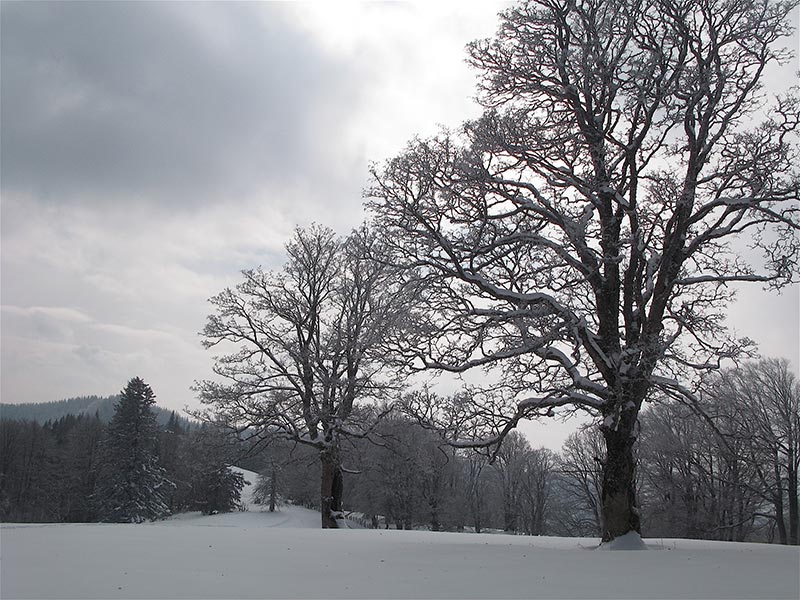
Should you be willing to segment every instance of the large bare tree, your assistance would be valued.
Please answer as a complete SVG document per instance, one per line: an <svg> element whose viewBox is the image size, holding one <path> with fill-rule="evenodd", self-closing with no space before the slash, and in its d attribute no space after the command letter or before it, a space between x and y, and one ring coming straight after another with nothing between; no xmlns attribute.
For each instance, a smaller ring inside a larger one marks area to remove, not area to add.
<svg viewBox="0 0 800 600"><path fill-rule="evenodd" d="M502 378L490 410L480 411L494 418L494 435L482 441L495 442L522 418L545 414L561 407L584 409L598 416L606 447L602 491L602 538L607 541L641 528L635 499L633 446L640 407L656 388L668 394L691 394L692 377L747 349L750 342L728 336L724 327L725 308L733 295L732 284L753 281L776 289L794 281L798 257L798 99L791 95L769 98L762 86L766 68L788 61L779 39L792 31L787 18L796 0L533 0L504 11L496 38L469 45L469 60L481 73L479 98L486 112L459 131L412 142L404 153L375 170L369 201L407 277L420 283L428 302L398 347L411 365L460 373L474 367L501 367Z"/></svg>
<svg viewBox="0 0 800 600"><path fill-rule="evenodd" d="M368 436L379 414L369 403L382 398L392 382L379 347L402 313L402 298L389 267L373 258L379 248L374 234L364 226L341 240L329 229L313 225L310 229L299 229L286 247L288 260L282 272L266 272L260 269L244 271L244 280L234 289L227 289L210 300L216 309L203 331L205 347L225 347L233 352L216 358L217 380L200 382L197 387L208 419L224 423L244 436L267 439L281 437L318 449L321 462L321 501L322 527L335 529L342 498L342 443L346 438Z"/></svg>

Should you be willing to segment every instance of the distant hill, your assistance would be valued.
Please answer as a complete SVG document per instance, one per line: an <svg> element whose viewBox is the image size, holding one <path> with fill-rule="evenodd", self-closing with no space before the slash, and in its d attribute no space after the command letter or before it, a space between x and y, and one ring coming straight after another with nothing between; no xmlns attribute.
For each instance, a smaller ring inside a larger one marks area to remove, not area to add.
<svg viewBox="0 0 800 600"><path fill-rule="evenodd" d="M75 415L83 414L90 415L97 413L103 422L109 422L114 414L115 405L119 399L118 395L104 397L94 396L80 397L51 402L14 404L0 403L0 418L44 423L48 421L54 421L70 414ZM166 424L172 411L154 405L157 422L162 426ZM190 420L178 414L182 426L187 426L193 423Z"/></svg>

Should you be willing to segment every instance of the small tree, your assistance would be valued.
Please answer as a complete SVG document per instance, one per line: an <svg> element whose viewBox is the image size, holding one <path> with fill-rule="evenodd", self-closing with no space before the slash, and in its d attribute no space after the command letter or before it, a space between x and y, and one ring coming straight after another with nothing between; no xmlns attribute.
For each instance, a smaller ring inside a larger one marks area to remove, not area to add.
<svg viewBox="0 0 800 600"><path fill-rule="evenodd" d="M413 367L462 372L475 367L501 367L503 380L496 393L474 396L488 407L473 414L492 420L481 443L496 444L520 419L549 414L563 406L597 415L605 445L601 499L602 539L608 541L641 528L634 483L634 448L639 410L654 391L690 397L696 373L718 368L721 360L747 351L750 342L727 336L723 321L733 282L758 282L776 289L795 280L798 257L798 157L796 133L800 111L796 96L769 99L761 92L766 67L789 58L776 44L792 30L787 19L794 0L530 0L503 12L497 37L469 45L470 62L481 72L480 100L486 110L480 119L465 124L462 132L413 142L405 152L375 172L370 204L407 279L418 282L426 303L397 346ZM763 266L753 265L742 250L747 243L764 254Z"/></svg>
<svg viewBox="0 0 800 600"><path fill-rule="evenodd" d="M322 466L320 500L323 527L337 527L343 492L341 440L368 435L379 413L358 406L381 397L390 382L385 376L386 355L381 352L381 345L401 313L402 297L387 265L372 258L381 251L373 232L365 227L353 232L346 240L338 239L331 229L316 226L298 231L287 245L288 260L282 272L244 271L244 282L211 299L218 312L210 317L203 333L208 349L224 343L234 344L236 352L217 358L215 371L224 381L204 381L198 385L202 402L211 407L202 417L223 422L242 435L252 437L281 437L316 448Z"/></svg>
<svg viewBox="0 0 800 600"><path fill-rule="evenodd" d="M94 495L99 520L109 522L134 522L138 523L163 517L169 513L168 504L169 493L174 486L166 477L157 455L158 431L155 416L151 409L155 402L155 396L150 386L137 377L130 380L121 394L101 448L101 462Z"/></svg>
<svg viewBox="0 0 800 600"><path fill-rule="evenodd" d="M268 504L269 512L275 512L279 503L281 481L280 474L281 466L277 461L271 460L267 470L259 474L254 496L256 504Z"/></svg>
<svg viewBox="0 0 800 600"><path fill-rule="evenodd" d="M245 484L244 476L231 468L237 454L236 442L226 429L208 423L204 423L189 434L188 439L184 444L184 451L181 459L186 488L183 498L185 509L201 511L205 515L234 511L241 506L241 492Z"/></svg>
<svg viewBox="0 0 800 600"><path fill-rule="evenodd" d="M245 484L244 475L233 470L226 464L222 464L217 461L203 461L192 483L192 507L207 515L234 511L241 506L241 491Z"/></svg>
<svg viewBox="0 0 800 600"><path fill-rule="evenodd" d="M308 471L299 465L307 459L299 449L296 443L273 437L268 440L268 445L260 453L258 467L259 476L254 493L254 499L257 504L268 505L269 511L274 512L278 506L280 499L286 497L289 481L284 481L284 474L290 479L289 475L294 469L298 469L308 476Z"/></svg>

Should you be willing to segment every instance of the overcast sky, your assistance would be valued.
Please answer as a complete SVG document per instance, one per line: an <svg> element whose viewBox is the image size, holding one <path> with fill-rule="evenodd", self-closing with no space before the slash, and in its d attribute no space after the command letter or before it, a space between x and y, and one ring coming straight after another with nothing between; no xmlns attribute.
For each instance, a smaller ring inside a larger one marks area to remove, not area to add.
<svg viewBox="0 0 800 600"><path fill-rule="evenodd" d="M237 281L241 268L281 266L283 246L295 226L317 221L344 233L363 219L361 192L367 182L368 164L395 155L413 135L432 135L440 124L454 126L480 112L473 102L475 76L464 62L466 42L493 34L500 3L153 3L1 3L2 180L2 401L37 402L82 395L117 393L133 375L152 385L160 405L175 409L197 405L189 386L210 374L212 355L201 348L199 334L209 310L207 299ZM796 371L799 363L800 302L797 286L780 296L755 290L744 292L730 314L738 332L758 340L764 355L789 357Z"/></svg>

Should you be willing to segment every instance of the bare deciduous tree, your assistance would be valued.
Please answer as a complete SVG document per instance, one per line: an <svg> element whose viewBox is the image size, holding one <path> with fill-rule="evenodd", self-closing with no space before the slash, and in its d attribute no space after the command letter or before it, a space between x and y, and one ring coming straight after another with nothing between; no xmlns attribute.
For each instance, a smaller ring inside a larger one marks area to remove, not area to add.
<svg viewBox="0 0 800 600"><path fill-rule="evenodd" d="M531 451L530 445L525 437L517 432L510 432L506 437L502 446L498 451L493 466L499 478L502 498L503 527L505 531L516 532L521 525L519 521L523 509L522 504L522 496L527 464Z"/></svg>
<svg viewBox="0 0 800 600"><path fill-rule="evenodd" d="M209 406L205 417L222 422L247 436L280 436L318 449L321 464L321 510L323 527L335 527L341 509L342 487L341 440L368 435L378 415L364 404L382 397L390 382L379 347L400 314L403 295L398 292L388 266L371 258L378 248L374 234L365 226L340 241L330 229L317 226L298 231L287 245L288 261L281 272L266 272L260 269L245 271L243 282L211 299L217 312L210 316L203 333L208 349L224 343L234 345L235 352L216 358L215 371L222 381L203 381L197 385L202 402Z"/></svg>
<svg viewBox="0 0 800 600"><path fill-rule="evenodd" d="M641 477L642 513L648 516L647 535L743 541L753 534L757 527L756 519L762 503L759 494L756 471L750 457L750 439L736 403L718 397L703 400L704 413L700 417L695 408L678 403L659 403L641 415L642 430L639 467Z"/></svg>
<svg viewBox="0 0 800 600"><path fill-rule="evenodd" d="M798 472L800 468L800 385L784 359L765 359L725 371L713 379L710 393L718 403L731 404L737 418L739 439L732 439L731 443L738 442L746 447L742 457L755 471L760 483L758 490L766 502L772 506L771 514L776 526L780 543L800 544L800 531L798 509Z"/></svg>
<svg viewBox="0 0 800 600"><path fill-rule="evenodd" d="M542 447L537 449L531 449L526 457L522 487L522 520L525 533L531 535L543 535L548 533L548 517L552 511L554 496L555 472L557 461L557 455L551 450Z"/></svg>
<svg viewBox="0 0 800 600"><path fill-rule="evenodd" d="M570 434L562 448L558 468L560 475L561 502L567 504L570 524L567 530L571 535L596 535L601 528L602 467L601 463L602 449L602 438L596 430L586 429Z"/></svg>
<svg viewBox="0 0 800 600"><path fill-rule="evenodd" d="M492 410L494 433L478 443L496 442L519 420L566 406L598 414L605 443L602 495L602 538L607 541L641 528L635 497L633 449L638 415L644 399L656 389L668 394L691 394L691 376L747 349L750 342L727 336L723 321L733 282L759 282L775 289L792 281L798 260L798 154L795 134L800 114L796 96L768 99L761 88L765 68L789 57L775 46L791 29L787 19L795 0L532 0L503 12L497 37L469 45L470 62L481 72L480 99L486 110L482 118L465 124L462 132L412 142L405 152L375 171L369 202L409 279L419 281L428 301L398 347L411 365L457 372L496 365L503 369L504 416ZM742 250L746 243L763 251L763 264L750 264Z"/></svg>

